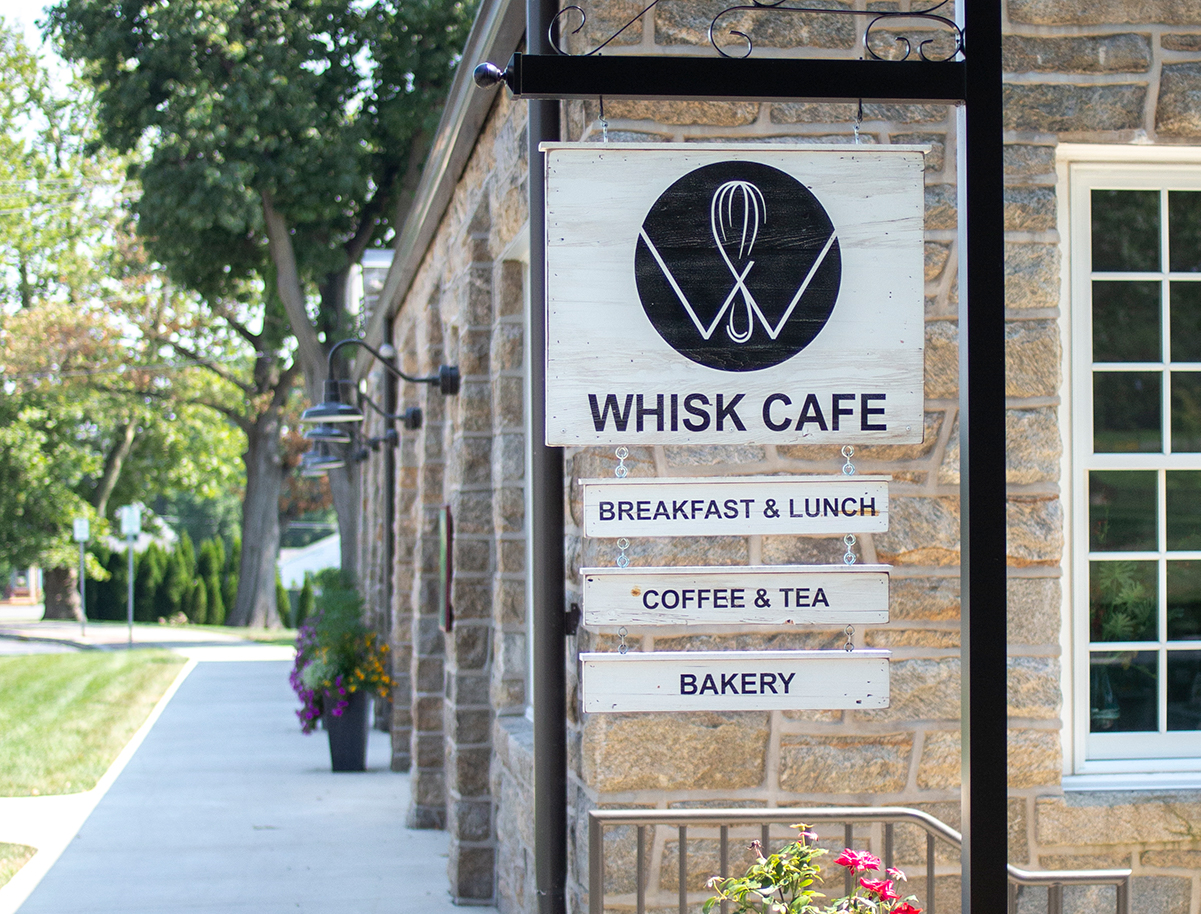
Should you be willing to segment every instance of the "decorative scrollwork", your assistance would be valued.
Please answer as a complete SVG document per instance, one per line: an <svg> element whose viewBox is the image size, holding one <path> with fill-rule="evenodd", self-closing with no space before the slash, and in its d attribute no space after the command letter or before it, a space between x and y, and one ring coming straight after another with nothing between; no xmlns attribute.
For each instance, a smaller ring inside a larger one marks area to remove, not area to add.
<svg viewBox="0 0 1201 914"><path fill-rule="evenodd" d="M552 48L561 55L571 56L569 51L561 47L556 36L556 28L559 24L559 20L569 12L573 12L579 15L580 21L576 28L566 34L573 35L579 33L583 28L587 20L586 12L580 7L576 5L563 7L552 19L548 31L548 40ZM573 55L586 57L597 54L658 4L662 0L652 0L652 2L631 18L597 47L580 55Z"/></svg>
<svg viewBox="0 0 1201 914"><path fill-rule="evenodd" d="M746 32L731 28L725 34L737 37L743 47L740 53L723 48L718 42L719 21L728 16L740 12L760 13L769 11L807 14L860 16L870 19L864 31L864 49L875 60L906 61L913 53L913 43L910 38L899 35L892 40L904 52L899 56L881 57L872 46L872 32L883 24L901 20L918 20L934 23L936 28L946 29L953 38L953 46L949 52L932 57L927 51L938 39L928 38L917 42L918 55L924 62L951 60L964 50L963 32L952 19L935 13L951 1L944 0L927 9L906 11L871 11L787 6L785 0L751 0L751 4L732 6L718 13L711 21L709 29L709 41L721 56L731 58L746 58L754 51L753 41Z"/></svg>
<svg viewBox="0 0 1201 914"><path fill-rule="evenodd" d="M932 54L937 38L926 38L916 42L917 55L925 62L951 60L964 51L964 33L953 20L936 12L952 1L945 0L925 9L905 11L875 11L789 6L786 0L752 0L749 4L731 6L718 13L711 21L708 34L710 43L721 56L729 58L746 58L755 50L752 38L744 31L732 27L722 34L719 23L723 18L742 12L757 13L772 12L817 15L844 15L864 17L869 20L864 30L863 36L865 52L876 60L907 60L913 55L915 41L909 37L898 34L891 40L902 54L883 57L872 46L873 31L899 20L916 20L928 23L953 38L951 50ZM548 30L548 40L556 52L567 56L570 52L560 44L561 37L580 33L587 21L586 11L577 4L561 9L553 19ZM577 56L591 56L599 53L663 0L653 0L596 47ZM719 36L737 38L740 48L723 48L718 41ZM574 29L566 31L568 14L576 14L580 21Z"/></svg>

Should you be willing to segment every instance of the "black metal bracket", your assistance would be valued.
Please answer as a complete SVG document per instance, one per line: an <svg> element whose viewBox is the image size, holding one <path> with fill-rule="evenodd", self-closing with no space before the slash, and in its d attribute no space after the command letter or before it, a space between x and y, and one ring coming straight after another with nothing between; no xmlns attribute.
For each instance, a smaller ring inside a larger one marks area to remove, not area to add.
<svg viewBox="0 0 1201 914"><path fill-rule="evenodd" d="M852 101L861 99L881 102L959 104L966 98L966 64L963 60L895 62L872 60L842 60L641 56L574 57L515 53L505 69L483 62L474 70L475 83L484 89L504 82L516 99L536 100L626 98L650 100L695 100L744 101L752 97L762 101Z"/></svg>
<svg viewBox="0 0 1201 914"><path fill-rule="evenodd" d="M577 634L582 618L582 614L581 609L578 603L571 603L569 608L565 614L565 626L564 630L566 635L573 636Z"/></svg>

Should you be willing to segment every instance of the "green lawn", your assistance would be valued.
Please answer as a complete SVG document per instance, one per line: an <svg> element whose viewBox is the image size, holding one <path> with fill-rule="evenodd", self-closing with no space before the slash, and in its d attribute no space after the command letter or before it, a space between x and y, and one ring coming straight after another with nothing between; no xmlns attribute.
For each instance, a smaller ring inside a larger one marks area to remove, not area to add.
<svg viewBox="0 0 1201 914"><path fill-rule="evenodd" d="M0 657L0 797L74 793L91 789L143 722L185 662L182 658L166 651L136 650L29 655Z"/></svg>
<svg viewBox="0 0 1201 914"><path fill-rule="evenodd" d="M35 853L35 848L24 845L16 844L0 843L0 887L4 886L15 874Z"/></svg>

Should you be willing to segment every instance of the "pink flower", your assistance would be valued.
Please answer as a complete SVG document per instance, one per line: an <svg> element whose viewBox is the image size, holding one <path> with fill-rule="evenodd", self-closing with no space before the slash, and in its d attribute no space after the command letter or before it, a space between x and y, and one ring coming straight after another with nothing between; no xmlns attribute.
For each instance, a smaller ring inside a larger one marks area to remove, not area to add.
<svg viewBox="0 0 1201 914"><path fill-rule="evenodd" d="M864 889L873 894L877 895L880 899L885 901L898 899L899 895L895 892L891 881L887 880L871 880L864 878L860 878L860 884Z"/></svg>
<svg viewBox="0 0 1201 914"><path fill-rule="evenodd" d="M846 848L834 862L855 872L870 870L879 870L881 863L880 859L867 852L861 852Z"/></svg>
<svg viewBox="0 0 1201 914"><path fill-rule="evenodd" d="M907 877L900 869L893 867L887 868L887 874L893 879L899 881L907 881Z"/></svg>
<svg viewBox="0 0 1201 914"><path fill-rule="evenodd" d="M907 902L903 902L894 908L892 914L922 914L922 909L915 907Z"/></svg>

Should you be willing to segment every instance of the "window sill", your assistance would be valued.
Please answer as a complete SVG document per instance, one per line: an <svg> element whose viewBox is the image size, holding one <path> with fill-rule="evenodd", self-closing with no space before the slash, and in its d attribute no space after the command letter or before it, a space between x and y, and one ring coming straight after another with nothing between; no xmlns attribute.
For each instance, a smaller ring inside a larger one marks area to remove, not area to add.
<svg viewBox="0 0 1201 914"><path fill-rule="evenodd" d="M1184 772L1157 772L1153 773L1141 772L1065 775L1062 779L1062 787L1065 792L1107 792L1201 790L1201 771L1186 771Z"/></svg>

